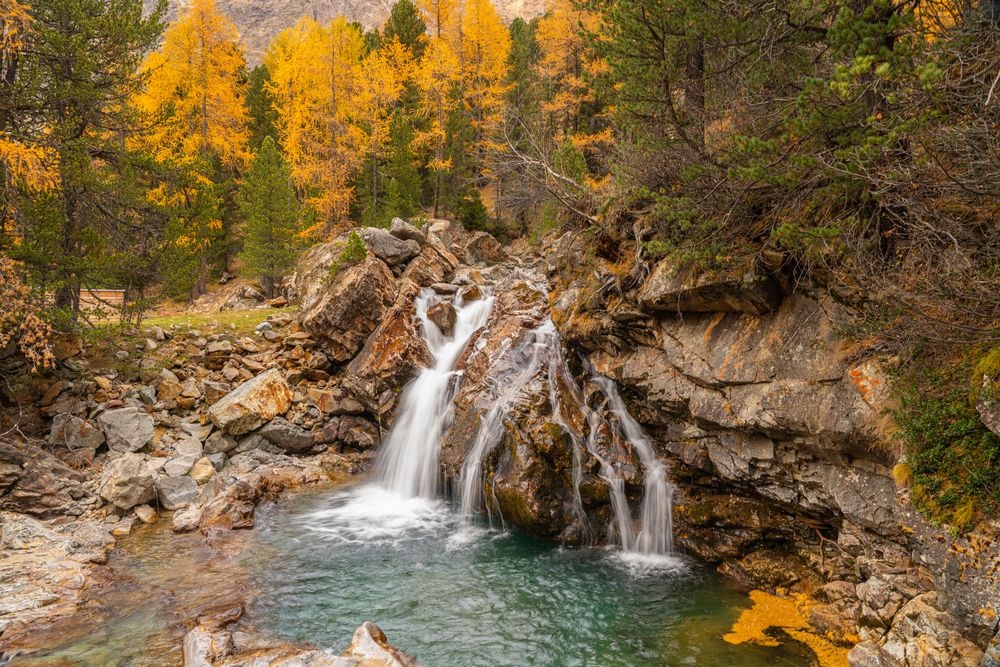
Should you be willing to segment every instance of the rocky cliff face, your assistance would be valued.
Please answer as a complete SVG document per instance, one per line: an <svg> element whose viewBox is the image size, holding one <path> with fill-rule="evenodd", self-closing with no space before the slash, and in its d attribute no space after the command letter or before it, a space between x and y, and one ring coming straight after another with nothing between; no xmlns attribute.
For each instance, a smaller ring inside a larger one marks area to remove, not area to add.
<svg viewBox="0 0 1000 667"><path fill-rule="evenodd" d="M344 16L350 21L358 22L367 29L380 27L388 16L394 0L256 0L219 0L217 4L220 10L232 19L238 29L250 64L255 65L261 61L272 38L303 16L310 16L325 23L337 16ZM494 4L504 19L508 22L518 17L528 19L542 14L545 10L544 0L494 0ZM172 21L186 5L186 0L170 0L167 18ZM156 0L144 0L146 11L151 10L156 5Z"/></svg>
<svg viewBox="0 0 1000 667"><path fill-rule="evenodd" d="M900 454L888 419L890 362L853 345L838 333L852 315L825 293L781 290L781 277L762 274L708 277L684 274L665 260L630 289L605 289L616 284L610 271L594 267L580 239L568 235L548 247L547 264L553 287L553 316L570 351L619 384L632 412L654 438L660 455L671 463L671 477L680 488L675 514L676 542L749 586L796 588L817 596L825 603L812 612L816 626L842 636L857 634L863 642L850 654L853 665L975 665L995 630L1000 591L994 572L1000 564L989 526L966 538L957 538L917 516L891 475ZM916 635L931 638L918 648L912 644Z"/></svg>

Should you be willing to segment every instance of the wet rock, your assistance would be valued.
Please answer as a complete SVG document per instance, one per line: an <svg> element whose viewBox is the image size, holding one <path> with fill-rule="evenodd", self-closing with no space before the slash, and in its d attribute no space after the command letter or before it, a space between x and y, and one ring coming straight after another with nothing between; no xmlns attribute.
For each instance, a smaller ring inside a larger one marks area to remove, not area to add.
<svg viewBox="0 0 1000 667"><path fill-rule="evenodd" d="M303 325L321 344L324 350L334 361L345 362L354 357L377 326L394 300L397 292L395 280L387 265L376 257L369 257L365 261L343 270L329 286L317 292L313 300L303 302Z"/></svg>
<svg viewBox="0 0 1000 667"><path fill-rule="evenodd" d="M141 521L146 524L154 524L157 518L157 513L151 506L144 504L135 507L134 510L135 516Z"/></svg>
<svg viewBox="0 0 1000 667"><path fill-rule="evenodd" d="M379 259L386 263L390 268L411 260L421 252L420 244L413 240L405 240L398 238L388 231L380 228L364 227L355 230L365 243L368 250Z"/></svg>
<svg viewBox="0 0 1000 667"><path fill-rule="evenodd" d="M98 418L98 422L104 432L108 446L111 450L119 452L134 452L142 448L152 440L154 429L154 422L152 417L134 406L105 411Z"/></svg>
<svg viewBox="0 0 1000 667"><path fill-rule="evenodd" d="M102 430L90 422L75 415L62 414L54 416L48 439L49 445L62 445L71 450L89 449L94 451L105 442L105 436Z"/></svg>
<svg viewBox="0 0 1000 667"><path fill-rule="evenodd" d="M272 369L261 374L244 383L209 408L208 415L215 426L232 435L241 435L257 428L274 417L287 411L291 404L291 391L279 369Z"/></svg>
<svg viewBox="0 0 1000 667"><path fill-rule="evenodd" d="M237 481L204 505L200 514L199 528L203 530L214 527L230 529L252 528L254 524L254 513L257 500L257 493L253 486L243 481Z"/></svg>
<svg viewBox="0 0 1000 667"><path fill-rule="evenodd" d="M416 317L415 300L422 290L417 284L408 280L401 280L399 294L391 308L387 311L361 351L348 367L348 373L358 379L363 388L362 395L378 395L387 390L397 391L416 375L420 368L432 362Z"/></svg>
<svg viewBox="0 0 1000 667"><path fill-rule="evenodd" d="M313 446L313 439L310 433L278 416L259 430L259 434L273 444L286 451L297 453L305 452Z"/></svg>
<svg viewBox="0 0 1000 667"><path fill-rule="evenodd" d="M125 510L153 500L156 496L153 477L149 467L141 455L126 452L107 463L102 473L99 494L103 498L118 507Z"/></svg>
<svg viewBox="0 0 1000 667"><path fill-rule="evenodd" d="M370 661L374 663L388 667L417 667L416 661L413 657L398 650L391 646L382 630L375 624L369 621L360 626L354 633L350 644L345 651L345 656L360 660L363 664Z"/></svg>
<svg viewBox="0 0 1000 667"><path fill-rule="evenodd" d="M457 313L453 305L449 302L441 302L431 307L427 312L428 319L436 325L445 336L452 336L457 318Z"/></svg>
<svg viewBox="0 0 1000 667"><path fill-rule="evenodd" d="M732 275L716 275L701 273L695 266L685 267L669 257L658 264L640 289L638 296L639 304L645 309L651 311L682 312L736 312L762 314L775 310L780 303L781 293L774 281L753 269Z"/></svg>
<svg viewBox="0 0 1000 667"><path fill-rule="evenodd" d="M425 244L419 256L411 261L402 275L400 280L409 280L422 287L428 287L450 279L454 271L459 265L459 259L436 237L430 236Z"/></svg>
<svg viewBox="0 0 1000 667"><path fill-rule="evenodd" d="M190 477L182 476L175 477L161 477L154 482L160 507L169 510L177 510L186 506L198 495L198 483Z"/></svg>
<svg viewBox="0 0 1000 667"><path fill-rule="evenodd" d="M415 241L422 244L426 241L426 233L415 226L399 218L394 218L391 223L390 232L394 236L400 239L405 240Z"/></svg>

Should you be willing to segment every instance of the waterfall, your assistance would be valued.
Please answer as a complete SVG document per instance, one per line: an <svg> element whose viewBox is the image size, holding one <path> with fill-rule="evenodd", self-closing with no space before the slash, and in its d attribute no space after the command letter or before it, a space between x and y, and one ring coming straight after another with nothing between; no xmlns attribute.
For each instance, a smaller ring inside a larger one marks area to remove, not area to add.
<svg viewBox="0 0 1000 667"><path fill-rule="evenodd" d="M614 529L625 553L647 555L662 555L672 552L672 488L667 480L666 467L657 458L651 443L636 420L629 414L617 388L610 379L594 374L594 381L607 400L607 405L595 410L588 406L581 389L566 363L558 333L553 323L548 320L529 334L519 345L495 365L500 371L491 371L493 385L500 388L482 421L476 437L465 458L458 485L458 501L463 517L469 517L482 508L483 460L503 437L505 419L516 405L528 383L541 371L546 372L552 421L568 435L573 447L574 510L585 527L588 520L583 508L579 490L582 482L582 453L584 449L599 462L599 476L608 484L614 518ZM628 501L623 476L598 447L598 439L605 426L613 426L605 416L607 409L614 415L616 425L637 454L644 469L644 494L638 534ZM586 436L565 417L563 410L562 391L566 392L582 412L587 428Z"/></svg>
<svg viewBox="0 0 1000 667"><path fill-rule="evenodd" d="M474 333L484 325L492 308L493 296L488 294L465 305L459 295L453 302L457 315L452 336L446 336L428 316L428 310L447 299L430 290L423 290L415 304L423 336L433 361L431 366L423 369L404 391L395 423L381 450L377 466L377 477L383 487L405 498L434 498L438 491L438 466L441 440L451 420L458 373L453 369Z"/></svg>
<svg viewBox="0 0 1000 667"><path fill-rule="evenodd" d="M511 353L513 369L512 375L494 379L494 384L499 387L498 393L482 421L475 440L469 449L461 470L458 487L458 502L463 517L470 518L482 505L482 491L481 475L483 459L499 442L503 434L503 422L509 412L517 403L527 383L535 376L551 346L551 340L556 333L554 325L549 321L532 331Z"/></svg>
<svg viewBox="0 0 1000 667"><path fill-rule="evenodd" d="M608 378L595 374L594 380L608 400L610 409L616 418L624 435L638 455L645 470L643 506L641 512L641 531L633 539L630 550L644 554L665 554L673 551L672 503L674 490L667 480L667 469L656 456L652 446L638 422L629 413L614 382Z"/></svg>

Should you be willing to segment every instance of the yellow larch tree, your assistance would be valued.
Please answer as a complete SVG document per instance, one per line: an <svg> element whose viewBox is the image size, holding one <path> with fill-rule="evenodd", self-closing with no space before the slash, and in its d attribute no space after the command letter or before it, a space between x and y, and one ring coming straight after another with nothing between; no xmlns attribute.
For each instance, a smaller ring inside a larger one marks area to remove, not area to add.
<svg viewBox="0 0 1000 667"><path fill-rule="evenodd" d="M434 202L434 218L439 215L444 175L452 169L452 162L446 155L447 128L448 118L457 106L456 89L461 80L461 69L458 57L445 39L435 36L430 39L417 70L417 83L421 93L420 113L427 119L427 128L415 134L415 144L433 153L427 167L435 173Z"/></svg>
<svg viewBox="0 0 1000 667"><path fill-rule="evenodd" d="M602 66L601 62L590 53L584 33L592 33L597 30L599 21L596 15L577 6L573 0L552 0L545 16L539 21L536 35L542 55L537 69L541 79L552 92L550 98L542 106L558 136L570 136L585 141L586 130L580 124L583 107L593 101L592 87L587 84L587 74L597 74Z"/></svg>
<svg viewBox="0 0 1000 667"><path fill-rule="evenodd" d="M235 25L215 7L214 0L191 0L191 4L165 32L162 48L148 57L145 67L150 74L146 90L138 99L138 106L152 117L161 119L144 139L161 159L187 161L214 152L226 166L241 167L247 163L248 120L242 72L245 64Z"/></svg>
<svg viewBox="0 0 1000 667"><path fill-rule="evenodd" d="M364 134L354 121L362 76L363 39L360 30L340 16L325 27L305 16L298 23L274 38L265 60L272 78L268 88L274 100L279 134L297 186L320 218L328 236L345 225L353 195L351 180L360 163L358 155L366 143ZM315 236L321 229L315 228L307 231Z"/></svg>
<svg viewBox="0 0 1000 667"><path fill-rule="evenodd" d="M248 161L248 115L245 103L245 61L235 25L215 7L214 0L191 0L190 4L165 31L161 49L147 57L143 67L148 74L146 90L135 99L135 106L152 120L146 133L136 139L138 145L148 149L159 161L175 166L175 178L151 191L150 199L171 211L174 221L165 244L175 264L191 268L182 272L190 279L192 299L205 291L210 247L222 237L223 227L217 205L216 181L221 175L214 173L212 162L215 157L230 174L244 168Z"/></svg>
<svg viewBox="0 0 1000 667"><path fill-rule="evenodd" d="M468 0L464 8L461 25L462 81L463 102L477 139L471 149L474 165L483 166L483 156L495 146L495 138L502 124L506 105L506 94L508 90L508 61L511 48L511 41L508 31L490 0Z"/></svg>
<svg viewBox="0 0 1000 667"><path fill-rule="evenodd" d="M458 0L418 0L418 5L424 17L430 35L438 39L446 38L454 34L454 30L457 29L457 17L459 6Z"/></svg>
<svg viewBox="0 0 1000 667"><path fill-rule="evenodd" d="M405 90L407 84L414 75L414 62L410 50L395 39L380 49L373 51L364 58L361 68L361 78L355 107L359 124L365 134L370 158L372 186L372 205L378 207L378 163L383 148L389 140L392 115Z"/></svg>

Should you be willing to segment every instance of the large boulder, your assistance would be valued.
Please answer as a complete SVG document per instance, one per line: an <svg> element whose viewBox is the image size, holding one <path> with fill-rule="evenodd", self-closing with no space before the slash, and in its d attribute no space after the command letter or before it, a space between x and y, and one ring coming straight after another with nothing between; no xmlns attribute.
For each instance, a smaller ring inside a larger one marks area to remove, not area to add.
<svg viewBox="0 0 1000 667"><path fill-rule="evenodd" d="M156 492L153 475L147 463L141 455L133 453L125 453L110 461L103 470L99 490L100 497L122 509L129 509L135 506L152 501L156 496Z"/></svg>
<svg viewBox="0 0 1000 667"><path fill-rule="evenodd" d="M210 407L207 414L215 426L231 435L238 436L253 430L288 410L291 404L292 393L279 369L271 369L245 382Z"/></svg>
<svg viewBox="0 0 1000 667"><path fill-rule="evenodd" d="M316 292L313 300L303 301L303 326L319 341L330 358L337 362L345 362L354 357L377 326L396 297L397 289L394 277L385 262L370 255L365 261L345 269L322 290Z"/></svg>
<svg viewBox="0 0 1000 667"><path fill-rule="evenodd" d="M417 371L431 362L431 356L422 335L415 311L415 300L421 288L410 280L403 280L395 302L382 318L377 328L368 339L363 348L348 367L348 372L357 378L367 395L378 395L387 389L398 390L416 375Z"/></svg>
<svg viewBox="0 0 1000 667"><path fill-rule="evenodd" d="M369 227L364 227L355 230L364 242L367 249L379 259L391 267L405 263L417 256L421 250L420 245L417 241L401 239L384 229Z"/></svg>
<svg viewBox="0 0 1000 667"><path fill-rule="evenodd" d="M445 245L437 236L429 235L419 256L411 261L402 275L402 280L410 280L424 288L449 280L460 263L459 259Z"/></svg>
<svg viewBox="0 0 1000 667"><path fill-rule="evenodd" d="M768 276L754 269L717 274L700 272L695 266L685 266L669 258L659 263L639 290L638 297L639 304L648 311L676 312L734 312L762 314L775 310L781 302L781 293L776 283Z"/></svg>
<svg viewBox="0 0 1000 667"><path fill-rule="evenodd" d="M260 429L259 434L273 444L288 452L301 453L310 449L313 445L313 439L311 434L302 428L278 416Z"/></svg>
<svg viewBox="0 0 1000 667"><path fill-rule="evenodd" d="M17 446L11 443L0 442L0 509L24 513L43 518L49 518L61 515L79 515L96 500L85 487L83 475L65 465L62 461L42 450L31 446Z"/></svg>
<svg viewBox="0 0 1000 667"><path fill-rule="evenodd" d="M133 406L106 411L98 417L98 422L103 430L109 447L112 451L123 452L136 452L152 440L154 432L154 420L150 415Z"/></svg>

